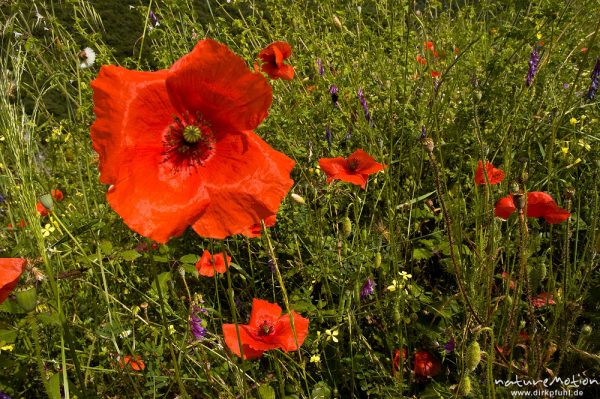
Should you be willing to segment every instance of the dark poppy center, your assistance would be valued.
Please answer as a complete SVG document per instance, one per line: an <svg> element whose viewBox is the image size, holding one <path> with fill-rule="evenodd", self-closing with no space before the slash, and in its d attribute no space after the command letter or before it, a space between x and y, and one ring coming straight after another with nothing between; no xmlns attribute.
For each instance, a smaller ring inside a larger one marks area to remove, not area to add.
<svg viewBox="0 0 600 399"><path fill-rule="evenodd" d="M192 115L188 111L180 117L174 115L174 121L169 128L168 132L163 140L165 160L171 162L176 170L183 168L202 166L214 155L216 142L215 136L208 122L199 114Z"/></svg>
<svg viewBox="0 0 600 399"><path fill-rule="evenodd" d="M347 167L349 171L354 172L358 169L359 165L359 160L357 159L349 159L347 163Z"/></svg>
<svg viewBox="0 0 600 399"><path fill-rule="evenodd" d="M265 320L260 324L258 332L259 336L266 336L274 334L275 328L273 323L266 320Z"/></svg>

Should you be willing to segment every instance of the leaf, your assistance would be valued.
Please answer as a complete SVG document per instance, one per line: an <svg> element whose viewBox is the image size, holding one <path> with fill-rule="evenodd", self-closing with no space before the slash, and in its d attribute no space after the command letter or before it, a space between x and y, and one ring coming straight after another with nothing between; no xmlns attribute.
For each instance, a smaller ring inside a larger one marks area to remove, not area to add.
<svg viewBox="0 0 600 399"><path fill-rule="evenodd" d="M99 245L99 248L102 254L106 256L113 252L113 246L111 242L107 240L102 240Z"/></svg>
<svg viewBox="0 0 600 399"><path fill-rule="evenodd" d="M172 277L170 272L164 272L158 275L156 280L154 280L152 284L152 288L155 292L159 292L158 291L156 284L157 279L160 285L160 288L162 292L166 292L167 290L167 282L171 280Z"/></svg>
<svg viewBox="0 0 600 399"><path fill-rule="evenodd" d="M261 399L275 399L276 397L274 388L269 385L262 385L258 387L258 397Z"/></svg>
<svg viewBox="0 0 600 399"><path fill-rule="evenodd" d="M413 256L413 260L422 260L429 259L433 254L433 253L430 249L424 248L414 248L412 258Z"/></svg>
<svg viewBox="0 0 600 399"><path fill-rule="evenodd" d="M319 381L313 388L311 394L311 399L330 399L331 397L331 390L329 386L323 381Z"/></svg>
<svg viewBox="0 0 600 399"><path fill-rule="evenodd" d="M186 273L192 274L193 276L198 277L198 272L195 266L195 264L185 263L182 266Z"/></svg>
<svg viewBox="0 0 600 399"><path fill-rule="evenodd" d="M1 304L0 305L0 312L4 312L14 314L19 314L28 313L20 306L19 306L17 302L13 300L6 300Z"/></svg>
<svg viewBox="0 0 600 399"><path fill-rule="evenodd" d="M195 254L186 254L180 258L180 262L190 264L196 264L200 258L201 257Z"/></svg>
<svg viewBox="0 0 600 399"><path fill-rule="evenodd" d="M136 250L127 250L120 253L121 257L126 261L133 261L141 256Z"/></svg>
<svg viewBox="0 0 600 399"><path fill-rule="evenodd" d="M48 383L49 392L47 393L50 395L51 399L61 399L60 390L60 375L59 373L55 373L49 378Z"/></svg>
<svg viewBox="0 0 600 399"><path fill-rule="evenodd" d="M153 255L153 259L155 262L164 263L168 263L169 261L168 257L160 256L155 255L154 257Z"/></svg>
<svg viewBox="0 0 600 399"><path fill-rule="evenodd" d="M7 344L11 344L15 342L17 337L17 331L13 330L0 330L0 343Z"/></svg>

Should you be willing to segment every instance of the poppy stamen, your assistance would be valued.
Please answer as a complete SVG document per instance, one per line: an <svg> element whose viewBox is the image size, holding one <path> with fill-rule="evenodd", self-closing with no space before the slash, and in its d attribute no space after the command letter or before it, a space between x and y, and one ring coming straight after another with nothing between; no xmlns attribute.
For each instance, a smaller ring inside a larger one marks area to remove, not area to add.
<svg viewBox="0 0 600 399"><path fill-rule="evenodd" d="M173 116L174 123L170 126L163 142L165 149L165 161L172 162L174 170L178 170L191 167L202 166L214 155L216 140L208 122L199 114L193 116L186 112L180 116Z"/></svg>
<svg viewBox="0 0 600 399"><path fill-rule="evenodd" d="M265 336L273 334L275 330L273 323L269 322L265 319L262 324L260 326L258 333L261 336Z"/></svg>
<svg viewBox="0 0 600 399"><path fill-rule="evenodd" d="M360 163L358 159L350 159L349 161L348 159L347 165L348 169L353 172L357 170L359 166L359 162Z"/></svg>

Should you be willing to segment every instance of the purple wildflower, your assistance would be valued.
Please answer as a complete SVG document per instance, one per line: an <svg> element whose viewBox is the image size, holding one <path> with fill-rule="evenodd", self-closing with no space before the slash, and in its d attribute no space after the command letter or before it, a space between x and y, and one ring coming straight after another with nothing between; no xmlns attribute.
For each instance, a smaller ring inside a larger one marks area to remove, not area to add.
<svg viewBox="0 0 600 399"><path fill-rule="evenodd" d="M564 83L563 86L564 89L568 89L570 87L569 83Z"/></svg>
<svg viewBox="0 0 600 399"><path fill-rule="evenodd" d="M534 47L531 53L529 63L528 61L529 67L528 72L526 80L526 86L530 86L536 74L540 59L537 47Z"/></svg>
<svg viewBox="0 0 600 399"><path fill-rule="evenodd" d="M318 69L318 72L320 76L324 76L324 67L321 59L319 57L316 61Z"/></svg>
<svg viewBox="0 0 600 399"><path fill-rule="evenodd" d="M201 308L197 306L194 306L189 320L190 326L191 331L195 339L199 341L203 339L207 335L207 330L202 325L202 319L198 315L199 312L205 314L206 310Z"/></svg>
<svg viewBox="0 0 600 399"><path fill-rule="evenodd" d="M330 129L328 128L330 127L326 127L325 129L326 135L325 133L326 142L327 140L329 150L331 151L332 139L332 134Z"/></svg>
<svg viewBox="0 0 600 399"><path fill-rule="evenodd" d="M0 195L0 204L4 203L6 199L5 198L1 193Z"/></svg>
<svg viewBox="0 0 600 399"><path fill-rule="evenodd" d="M359 88L357 94L359 100L363 108L365 115L366 120L370 122L371 126L372 125L372 121L371 117L366 100L362 88Z"/></svg>
<svg viewBox="0 0 600 399"><path fill-rule="evenodd" d="M329 92L331 96L334 107L338 107L338 91L339 91L336 85L331 85Z"/></svg>
<svg viewBox="0 0 600 399"><path fill-rule="evenodd" d="M443 347L448 354L455 350L455 342L454 338L451 338L447 343L443 345Z"/></svg>
<svg viewBox="0 0 600 399"><path fill-rule="evenodd" d="M600 68L600 58L598 58L595 65L593 72L592 70L591 79L591 83L587 94L587 98L590 100L594 100L599 84Z"/></svg>
<svg viewBox="0 0 600 399"><path fill-rule="evenodd" d="M0 391L0 399L13 399L10 396L5 393Z"/></svg>
<svg viewBox="0 0 600 399"><path fill-rule="evenodd" d="M427 134L426 128L425 125L422 125L421 133L420 138L420 140L424 140L426 138Z"/></svg>
<svg viewBox="0 0 600 399"><path fill-rule="evenodd" d="M360 291L360 299L363 300L367 297L373 294L376 283L370 278L368 278L366 282L363 285Z"/></svg>
<svg viewBox="0 0 600 399"><path fill-rule="evenodd" d="M154 12L151 9L150 11L150 17L154 25L154 27L156 27L160 26L159 20L158 19Z"/></svg>

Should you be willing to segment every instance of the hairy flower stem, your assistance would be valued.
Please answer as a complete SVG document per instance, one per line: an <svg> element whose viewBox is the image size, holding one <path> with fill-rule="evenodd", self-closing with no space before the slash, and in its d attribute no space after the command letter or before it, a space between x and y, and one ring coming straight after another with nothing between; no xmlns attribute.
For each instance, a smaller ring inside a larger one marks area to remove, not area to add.
<svg viewBox="0 0 600 399"><path fill-rule="evenodd" d="M454 246L454 239L452 233L452 221L447 209L444 199L444 194L442 188L439 168L433 152L434 144L432 138L424 138L422 143L427 152L434 174L435 185L446 227L446 231L449 243L449 250L456 277L458 287L464 302L472 316L480 325L484 325L483 320L478 315L472 305L467 295L463 285L460 266L456 257Z"/></svg>
<svg viewBox="0 0 600 399"><path fill-rule="evenodd" d="M519 215L520 244L519 249L520 255L519 259L520 265L520 278L525 282L525 293L527 300L529 320L529 331L531 339L530 352L530 358L532 361L535 357L535 362L532 362L533 367L529 369L529 375L534 376L536 375L541 363L541 352L539 349L539 340L536 334L536 324L530 284L529 275L527 268L527 263L528 229L524 210L521 210Z"/></svg>
<svg viewBox="0 0 600 399"><path fill-rule="evenodd" d="M562 285L564 292L567 292L567 276L572 276L569 259L570 259L570 247L569 243L571 236L571 218L569 217L566 221L566 228L563 246L563 260L562 258L563 267L565 271L562 276ZM566 347L570 339L569 324L568 318L566 316L562 321L559 347L562 348ZM573 188L569 188L565 195L565 208L568 212L572 212L572 202L575 191ZM564 359L564 351L560 351L557 369L559 371ZM575 321L575 316L570 319Z"/></svg>

